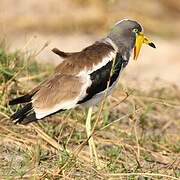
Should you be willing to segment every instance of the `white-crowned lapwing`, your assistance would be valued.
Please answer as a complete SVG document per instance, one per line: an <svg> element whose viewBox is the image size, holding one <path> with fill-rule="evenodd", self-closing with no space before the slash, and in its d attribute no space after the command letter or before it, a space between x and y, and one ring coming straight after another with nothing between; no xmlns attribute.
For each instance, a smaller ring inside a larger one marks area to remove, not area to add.
<svg viewBox="0 0 180 180"><path fill-rule="evenodd" d="M25 124L42 119L53 114L82 105L90 106L91 107L99 102L103 98L109 80L109 86L107 91L108 96L112 91L117 83L123 69L127 66L132 51L134 48L134 59L137 59L139 53L142 45L144 43L154 48L156 47L148 38L144 36L142 26L136 21L126 19L116 23L106 37L98 41L79 52L73 52L71 53L63 52L55 48L56 49L51 50L65 60L57 66L53 75L41 83L27 94L10 101L9 105L21 104L25 105L10 117L16 123ZM91 136L91 124L90 120L92 108L89 108L88 116L86 123L87 136ZM92 158L94 155L97 163L97 156L92 136L89 140L89 144L91 156ZM112 65L113 67L113 73L111 74Z"/></svg>

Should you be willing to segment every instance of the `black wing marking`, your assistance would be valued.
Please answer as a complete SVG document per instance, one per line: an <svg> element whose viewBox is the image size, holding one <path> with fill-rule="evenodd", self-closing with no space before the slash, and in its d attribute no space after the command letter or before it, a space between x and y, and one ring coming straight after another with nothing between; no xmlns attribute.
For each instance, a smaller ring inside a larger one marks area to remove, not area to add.
<svg viewBox="0 0 180 180"><path fill-rule="evenodd" d="M9 101L9 105L21 104L22 103L30 102L32 97L34 94L28 95L30 94L26 94L26 95L19 97L15 99Z"/></svg>
<svg viewBox="0 0 180 180"><path fill-rule="evenodd" d="M32 107L32 103L29 103L27 104L16 112L10 117L12 121L16 124L21 124L25 125L31 123L31 122L35 122L41 119L37 119L36 116L36 115ZM43 120L46 117L52 116L53 115L57 113L65 111L65 109L61 109L63 110L59 110L57 111L42 118Z"/></svg>
<svg viewBox="0 0 180 180"><path fill-rule="evenodd" d="M14 122L16 125L17 123L24 124L29 124L27 123L35 121L37 120L35 116L35 113L32 107L32 103L30 103L26 104L23 108L20 109L11 116L11 118Z"/></svg>
<svg viewBox="0 0 180 180"><path fill-rule="evenodd" d="M90 77L92 82L91 86L87 89L86 94L87 92L87 96L83 99L78 102L78 104L84 103L85 102L92 98L93 96L103 91L107 88L107 84L109 80L111 70L113 62L113 60L109 62L104 66L94 72L90 74ZM113 71L113 75L111 76L110 83L110 87L117 79L122 68L126 68L125 67L128 63L128 61L125 61L119 53L117 53L115 61L115 63Z"/></svg>

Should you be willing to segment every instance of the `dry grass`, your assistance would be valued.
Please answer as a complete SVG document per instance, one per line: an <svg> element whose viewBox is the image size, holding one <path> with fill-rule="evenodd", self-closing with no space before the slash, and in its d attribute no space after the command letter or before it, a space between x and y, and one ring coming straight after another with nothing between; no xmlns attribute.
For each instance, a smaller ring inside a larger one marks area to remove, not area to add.
<svg viewBox="0 0 180 180"><path fill-rule="evenodd" d="M31 124L27 126L12 124L8 117L19 107L10 108L7 104L8 100L13 97L22 94L48 74L46 73L39 77L39 73L50 72L51 72L51 67L44 65L39 66L34 60L34 56L25 54L20 51L9 54L4 49L4 45L1 44L0 53L0 99L1 101L0 108L0 173L1 179L58 179L62 178L67 179L162 179L176 179L180 178L180 97L180 89L174 85L165 83L160 86L156 86L143 92L139 89L119 85L113 96L109 97L104 107L95 130L94 137L96 143L99 158L103 166L101 170L97 170L91 163L90 159L85 131L85 120L86 112L82 109L71 110L51 117L37 123ZM94 108L93 122L95 122L98 112L98 108ZM28 84L21 79L27 80L29 78Z"/></svg>

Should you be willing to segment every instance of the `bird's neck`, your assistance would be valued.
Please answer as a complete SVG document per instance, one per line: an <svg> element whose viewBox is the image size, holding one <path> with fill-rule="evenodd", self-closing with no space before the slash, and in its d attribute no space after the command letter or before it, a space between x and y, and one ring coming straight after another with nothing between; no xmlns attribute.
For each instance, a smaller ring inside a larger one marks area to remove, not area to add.
<svg viewBox="0 0 180 180"><path fill-rule="evenodd" d="M104 41L112 46L115 50L117 52L122 56L124 60L128 61L130 57L132 50L132 48L128 47L125 46L122 42L118 41L114 41L110 38L108 37L103 40Z"/></svg>

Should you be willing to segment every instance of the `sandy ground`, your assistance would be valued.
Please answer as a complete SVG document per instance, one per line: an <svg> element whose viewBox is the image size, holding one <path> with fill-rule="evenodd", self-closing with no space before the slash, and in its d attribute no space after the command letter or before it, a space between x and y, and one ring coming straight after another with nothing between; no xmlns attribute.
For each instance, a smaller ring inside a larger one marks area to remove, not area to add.
<svg viewBox="0 0 180 180"><path fill-rule="evenodd" d="M160 39L156 37L151 37L155 43L157 47L155 50L147 46L143 46L138 61L131 60L123 75L127 83L134 82L130 80L136 80L143 87L147 87L149 83L153 81L158 78L165 82L175 84L180 86L180 60L179 53L180 41L174 40L170 40ZM30 34L24 35L20 34L8 36L8 41L10 45L10 49L13 50L18 49L32 51L37 51L43 47L47 41L49 45L38 55L37 59L42 63L46 62L50 62L56 65L62 61L58 56L54 54L51 50L53 47L57 47L62 50L67 51L77 51L91 44L96 40L100 38L96 36L89 36L81 34L76 34L69 36L64 36L60 34L51 35L43 34L38 34L34 33L34 35Z"/></svg>

